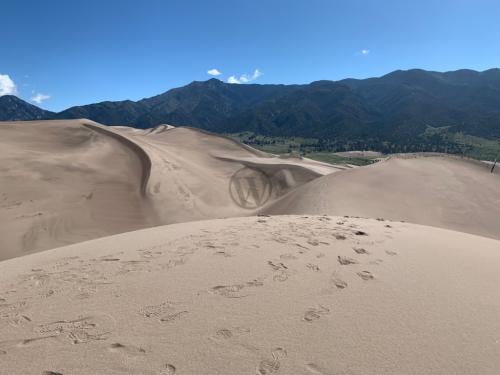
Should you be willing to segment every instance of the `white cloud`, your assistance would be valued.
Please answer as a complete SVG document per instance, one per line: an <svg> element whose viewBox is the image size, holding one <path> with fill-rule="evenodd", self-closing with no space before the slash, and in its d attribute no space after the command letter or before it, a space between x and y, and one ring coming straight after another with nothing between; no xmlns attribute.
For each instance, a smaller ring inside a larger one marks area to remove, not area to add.
<svg viewBox="0 0 500 375"><path fill-rule="evenodd" d="M361 49L361 54L364 55L368 55L370 52L370 50L368 49L363 49L362 51Z"/></svg>
<svg viewBox="0 0 500 375"><path fill-rule="evenodd" d="M230 76L227 80L228 83L233 84L237 84L241 83L234 75L232 76Z"/></svg>
<svg viewBox="0 0 500 375"><path fill-rule="evenodd" d="M218 76L222 74L218 69L214 68L209 70L208 69L207 74L214 76Z"/></svg>
<svg viewBox="0 0 500 375"><path fill-rule="evenodd" d="M0 74L0 96L7 95L16 95L17 93L17 88L15 84L9 76L10 75L4 75Z"/></svg>
<svg viewBox="0 0 500 375"><path fill-rule="evenodd" d="M38 104L42 104L42 102L48 99L50 99L50 95L46 95L41 93L38 93L32 97L31 98L30 100Z"/></svg>
<svg viewBox="0 0 500 375"><path fill-rule="evenodd" d="M238 84L243 83L247 83L255 80L264 74L259 69L255 69L254 73L251 76L247 74L243 74L238 78L234 75L229 77L227 80L228 83Z"/></svg>
<svg viewBox="0 0 500 375"><path fill-rule="evenodd" d="M264 74L258 69L255 69L254 73L253 74L252 79L254 80L258 78Z"/></svg>

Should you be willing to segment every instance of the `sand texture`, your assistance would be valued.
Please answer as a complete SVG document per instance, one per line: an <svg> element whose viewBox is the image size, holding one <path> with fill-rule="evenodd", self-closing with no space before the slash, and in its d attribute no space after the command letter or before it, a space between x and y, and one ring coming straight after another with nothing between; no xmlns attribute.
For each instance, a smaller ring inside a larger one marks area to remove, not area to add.
<svg viewBox="0 0 500 375"><path fill-rule="evenodd" d="M500 242L467 234L412 224L354 218L283 216L215 220L171 225L118 235L0 262L0 360L4 374L41 374L44 370L67 374L229 374L497 374L500 367L500 300L498 290L500 279Z"/></svg>

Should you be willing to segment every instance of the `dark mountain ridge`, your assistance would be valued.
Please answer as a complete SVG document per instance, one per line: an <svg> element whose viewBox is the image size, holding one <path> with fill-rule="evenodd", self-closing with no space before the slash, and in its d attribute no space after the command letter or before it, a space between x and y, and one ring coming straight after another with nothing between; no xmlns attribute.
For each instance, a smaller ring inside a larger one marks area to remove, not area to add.
<svg viewBox="0 0 500 375"><path fill-rule="evenodd" d="M53 117L55 114L51 112L41 109L22 100L15 96L11 95L0 96L0 121L34 120L38 120Z"/></svg>
<svg viewBox="0 0 500 375"><path fill-rule="evenodd" d="M247 131L270 136L295 136L337 141L342 140L373 139L382 142L386 141L403 143L422 134L428 127L448 129L452 132L459 132L494 139L500 138L500 69L492 69L481 72L466 69L443 73L418 69L404 71L398 70L378 78L358 79L346 79L339 81L318 81L303 85L290 85L228 84L216 79L204 81L195 81L183 87L172 89L162 94L137 101L104 102L71 108L56 114L44 111L28 104L24 107L19 104L5 111L0 102L0 119L87 118L109 125L127 125L142 128L152 127L161 123L176 125L188 125L216 132L227 133Z"/></svg>

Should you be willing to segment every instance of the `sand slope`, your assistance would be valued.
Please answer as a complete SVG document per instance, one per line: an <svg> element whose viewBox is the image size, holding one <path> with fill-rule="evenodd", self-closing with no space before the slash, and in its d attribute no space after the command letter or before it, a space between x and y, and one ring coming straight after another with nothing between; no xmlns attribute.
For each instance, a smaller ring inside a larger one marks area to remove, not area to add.
<svg viewBox="0 0 500 375"><path fill-rule="evenodd" d="M435 156L408 156L400 155L369 166L349 170L323 177L302 186L275 202L271 203L261 211L268 214L318 214L349 215L375 218L379 217L441 227L500 239L500 173L489 174L490 167L482 163L453 157Z"/></svg>
<svg viewBox="0 0 500 375"><path fill-rule="evenodd" d="M209 218L250 215L253 211L239 207L230 197L229 186L231 175L246 165L266 173L276 186L270 199L275 199L302 184L325 174L343 169L317 162L296 159L282 160L260 152L226 138L188 128L174 128L164 125L154 129L140 130L123 127L107 127L88 120L48 121L0 123L0 137L2 141L0 154L0 260L90 239L162 224Z"/></svg>
<svg viewBox="0 0 500 375"><path fill-rule="evenodd" d="M263 172L269 179L273 187L269 201L272 201L299 186L326 174L345 170L346 166L335 166L306 159L282 159L257 150L225 137L188 127L176 128L161 126L154 129L141 131L119 128L121 134L126 134L148 154L151 160L152 166L147 190L147 194L161 219L161 223L173 223L196 220L234 216L245 216L255 212L241 207L234 202L229 193L230 178L239 170L246 167Z"/></svg>
<svg viewBox="0 0 500 375"><path fill-rule="evenodd" d="M498 290L500 279L500 242L467 234L404 223L349 218L284 216L230 219L178 224L119 235L0 262L0 361L3 374L40 374L45 371L76 375L152 374L308 374L457 374L497 374L500 367L500 301Z"/></svg>
<svg viewBox="0 0 500 375"><path fill-rule="evenodd" d="M140 160L130 148L122 142L104 134L98 133L84 126L82 121L61 121L0 123L0 135L2 142L0 153L0 240L0 260L62 245L154 225L153 212L141 196L142 168Z"/></svg>

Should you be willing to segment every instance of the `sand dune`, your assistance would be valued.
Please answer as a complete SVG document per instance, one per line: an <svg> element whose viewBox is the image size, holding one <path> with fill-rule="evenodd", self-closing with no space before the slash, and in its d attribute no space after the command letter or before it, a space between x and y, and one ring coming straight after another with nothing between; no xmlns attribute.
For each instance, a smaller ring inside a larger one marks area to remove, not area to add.
<svg viewBox="0 0 500 375"><path fill-rule="evenodd" d="M253 213L235 203L228 192L231 177L239 170L245 167L263 172L273 186L269 200L273 200L285 194L294 188L323 175L344 170L344 166L335 167L327 164L306 159L281 159L257 150L228 138L191 128L173 128L161 132L133 133L131 137L151 157L152 165L148 194L157 210L163 223L172 223L212 218L216 217L243 216Z"/></svg>
<svg viewBox="0 0 500 375"><path fill-rule="evenodd" d="M292 189L327 173L344 169L305 159L281 159L256 150L227 138L189 128L174 128L165 124L153 129L141 130L124 127L107 127L88 120L49 121L0 123L1 142L0 159L0 260L90 239L157 225L202 219L249 215L255 212L234 202L229 191L231 177L236 171L247 166L266 175L274 186L268 199L274 200Z"/></svg>
<svg viewBox="0 0 500 375"><path fill-rule="evenodd" d="M440 227L500 239L500 176L498 172L493 174L489 173L490 167L480 162L445 156L400 155L372 165L322 177L298 188L264 208L261 212L269 214L316 214L349 215L376 218L380 217L395 220L403 220L415 223Z"/></svg>
<svg viewBox="0 0 500 375"><path fill-rule="evenodd" d="M51 121L46 122L0 123L0 135L2 142L0 153L0 202L0 260L62 245L154 225L153 212L140 195L143 170L140 160L134 152L120 141L87 128L79 121Z"/></svg>
<svg viewBox="0 0 500 375"><path fill-rule="evenodd" d="M144 374L149 375L186 374L385 374L497 374L500 367L500 300L498 296L500 257L500 241L451 231L405 223L337 217L278 216L215 220L171 225L118 235L0 262L0 361L3 374L41 374L45 371L76 375Z"/></svg>
<svg viewBox="0 0 500 375"><path fill-rule="evenodd" d="M500 176L483 163L442 156L395 156L366 167L335 166L306 159L274 157L225 137L190 128L175 128L165 124L149 130L105 126L85 120L0 123L0 238L0 282L0 366L2 374L132 374L155 375L192 374L302 374L306 375L367 374L498 374L500 363L500 304L499 293L500 241L486 237L500 238ZM257 214L335 214L339 216L250 216Z"/></svg>

